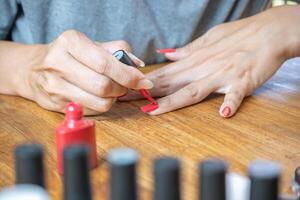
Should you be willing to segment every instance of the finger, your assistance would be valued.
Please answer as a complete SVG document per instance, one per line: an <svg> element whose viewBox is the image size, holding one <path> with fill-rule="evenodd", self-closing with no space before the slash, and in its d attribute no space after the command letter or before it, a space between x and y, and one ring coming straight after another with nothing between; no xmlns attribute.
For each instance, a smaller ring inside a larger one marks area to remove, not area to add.
<svg viewBox="0 0 300 200"><path fill-rule="evenodd" d="M158 76L174 74L175 73L180 73L185 71L193 67L197 67L201 65L203 67L210 65L210 66L215 65L216 60L220 60L223 62L225 61L228 62L228 59L223 59L226 54L223 49L219 46L215 47L216 46L212 46L204 49L200 49L196 51L192 54L186 58L172 63L167 65L160 69L151 73L149 73L149 75L153 75L157 74ZM222 63L222 64L226 64L227 63ZM205 68L209 69L208 67Z"/></svg>
<svg viewBox="0 0 300 200"><path fill-rule="evenodd" d="M223 117L227 118L232 116L236 113L244 98L246 94L247 93L246 88L241 85L237 86L233 86L228 93L225 94L224 101L219 110L219 114Z"/></svg>
<svg viewBox="0 0 300 200"><path fill-rule="evenodd" d="M194 42L192 42L187 45L183 47L179 48L178 48L173 52L169 52L164 54L167 59L172 61L176 61L181 60L187 57L191 54L193 50L192 46L194 45Z"/></svg>
<svg viewBox="0 0 300 200"><path fill-rule="evenodd" d="M149 89L153 87L153 83L145 78L144 74L137 69L126 65L120 62L109 53L105 50L90 40L83 34L76 31L68 31L58 38L58 44L59 42L66 48L67 52L71 54L75 58L89 67L93 70L98 73L103 74L109 77L116 82L125 87L135 89Z"/></svg>
<svg viewBox="0 0 300 200"><path fill-rule="evenodd" d="M65 82L65 91L63 95L71 101L77 102L84 106L85 107L98 112L106 112L111 108L114 101L114 99L112 98L102 98L98 97L86 92L75 86L67 82Z"/></svg>
<svg viewBox="0 0 300 200"><path fill-rule="evenodd" d="M126 51L128 52L132 52L131 46L126 41L122 40L117 40L119 41L104 42L102 43L98 42L94 42L98 45L102 47L106 50L111 54L112 54L117 51L121 49Z"/></svg>
<svg viewBox="0 0 300 200"><path fill-rule="evenodd" d="M226 61L220 60L214 60L207 62L198 64L192 63L185 60L175 62L178 70L163 69L153 73L147 74L147 78L151 80L154 84L154 86L151 90L151 94L156 97L169 95L169 94L173 93L178 90L195 81L200 80L204 78L212 75L216 75L216 72L221 65L225 67L230 64ZM186 67L183 70L181 66ZM179 70L180 67L182 70Z"/></svg>
<svg viewBox="0 0 300 200"><path fill-rule="evenodd" d="M61 102L57 102L53 101L52 100L46 93L41 93L37 95L36 94L35 100L38 105L47 110L53 111L56 112L64 112L65 104Z"/></svg>
<svg viewBox="0 0 300 200"><path fill-rule="evenodd" d="M44 87L49 88L49 83L47 87L46 84L48 82L55 82L49 80L54 78L54 76L49 73L44 73L44 74L40 76L37 80L38 81L37 83L38 85L35 92L35 98L34 100L42 107L46 109L51 111L65 113L65 111L66 105L71 101L62 95L56 94L55 89L51 89L47 91ZM96 115L102 113L88 108L83 106L84 110L84 115ZM58 84L61 81L57 81Z"/></svg>
<svg viewBox="0 0 300 200"><path fill-rule="evenodd" d="M164 53L165 57L170 60L175 61L181 60L188 57L190 55L195 51L201 49L202 46L204 46L205 36L202 36L197 39L193 41L182 47L175 49L172 51Z"/></svg>
<svg viewBox="0 0 300 200"><path fill-rule="evenodd" d="M158 72L147 75L148 79L152 81L154 84L154 86L150 91L151 96L156 97L160 97L168 95L177 91L181 88L182 88L198 78L195 76L193 76L193 69L192 69L181 72L173 74L167 75L161 72ZM125 95L118 99L121 101L125 101L141 99L144 97L138 92L134 91L130 91Z"/></svg>
<svg viewBox="0 0 300 200"><path fill-rule="evenodd" d="M236 21L228 23L222 24L217 25L212 28L209 30L203 35L197 39L184 46L185 47L178 48L174 51L173 52L165 53L166 58L170 60L175 61L183 59L187 57L193 52L197 50L204 49L205 49L212 46L217 47L215 44L216 44L224 39L229 40L229 38L233 36L236 41L236 35L232 36L234 35L231 33L235 33L243 29L244 26L249 25L247 22L248 19L244 19L242 20ZM225 45L221 45L219 46L223 46Z"/></svg>
<svg viewBox="0 0 300 200"><path fill-rule="evenodd" d="M191 105L195 104L201 101L211 93L215 91L217 87L211 80L207 79L202 79L200 80L192 83L183 88L176 92L168 96L158 99L157 101L159 105L158 109L155 110L149 113L151 115L156 115L172 111L181 108Z"/></svg>
<svg viewBox="0 0 300 200"><path fill-rule="evenodd" d="M135 100L144 99L144 95L143 97L140 92L136 90L128 90L128 91L125 95L118 97L118 100L121 101L130 101ZM151 96L154 96L151 94L150 92Z"/></svg>
<svg viewBox="0 0 300 200"><path fill-rule="evenodd" d="M71 101L65 98L58 95L52 95L50 101L51 99L51 103L49 104L53 105L48 110L56 111L57 112L66 113L66 108L67 104L71 102ZM87 107L83 107L83 114L87 116L88 115L98 115L102 113L88 108ZM54 106L56 107L53 107Z"/></svg>
<svg viewBox="0 0 300 200"><path fill-rule="evenodd" d="M127 88L124 87L118 84L112 80L105 76L97 73L89 68L83 64L75 60L72 56L68 55L65 58L64 62L65 66L62 67L63 72L65 78L70 82L91 94L101 97L118 97L123 95L127 92Z"/></svg>
<svg viewBox="0 0 300 200"><path fill-rule="evenodd" d="M123 50L124 50L137 66L142 67L146 66L145 65L145 63L140 59L132 53L131 54L132 50L131 47L126 41L120 40L118 41L106 42L102 43L98 42L95 42L96 44L102 47L106 50L111 54L112 54L117 51L122 49Z"/></svg>
<svg viewBox="0 0 300 200"><path fill-rule="evenodd" d="M127 51L128 56L132 59L135 64L140 67L145 67L145 63L140 59L132 53L128 52Z"/></svg>
<svg viewBox="0 0 300 200"><path fill-rule="evenodd" d="M93 116L102 114L102 112L100 112L84 107L83 108L83 112L84 116Z"/></svg>
<svg viewBox="0 0 300 200"><path fill-rule="evenodd" d="M98 112L104 112L108 111L111 107L115 99L111 98L101 98L89 93L85 91L65 80L61 78L52 72L53 73L47 72L46 72L43 79L39 79L39 83L43 88L44 93L50 100L52 95L53 96L57 96L61 98L55 98L60 99L61 99L65 101L72 101L80 103L83 106Z"/></svg>

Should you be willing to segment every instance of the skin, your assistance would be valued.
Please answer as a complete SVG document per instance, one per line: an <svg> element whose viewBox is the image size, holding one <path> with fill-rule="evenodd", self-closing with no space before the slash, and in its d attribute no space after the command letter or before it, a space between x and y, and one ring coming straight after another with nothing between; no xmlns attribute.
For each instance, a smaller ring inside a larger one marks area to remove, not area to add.
<svg viewBox="0 0 300 200"><path fill-rule="evenodd" d="M105 43L93 42L80 32L73 30L66 31L51 43L43 45L27 45L10 42L0 41L0 93L4 94L21 96L34 101L44 108L52 111L63 112L67 102L75 101L83 105L86 115L98 114L109 110L118 96L126 94L128 88L133 89L150 89L153 96L158 97L159 108L149 113L151 115L156 115L168 112L200 102L211 93L220 93L225 94L224 102L220 107L219 114L224 117L230 117L234 115L245 97L250 95L276 72L284 61L293 57L300 56L300 5L292 7L281 7L268 10L255 16L229 23L219 25L214 27L201 37L172 53L164 54L168 59L174 62L157 71L151 73L146 76L136 69L122 64L111 55L115 50L124 49L130 52L130 47L125 41L117 41ZM119 100L129 100L141 98L140 93L130 92ZM139 66L144 64L131 53L131 57Z"/></svg>
<svg viewBox="0 0 300 200"><path fill-rule="evenodd" d="M60 35L58 38L51 43L46 45L26 45L10 42L0 41L0 93L12 95L17 95L34 101L44 108L52 111L63 112L67 103L73 101L82 104L85 110L85 114L90 115L97 114L108 111L112 106L117 97L126 94L128 88L135 89L152 88L153 84L138 70L123 64L113 57L112 53L120 49L130 52L130 47L125 41L117 41L105 43L100 43L94 42L89 39L83 34L74 30L69 30ZM139 65L143 65L143 62L136 58L133 54L129 53L134 62Z"/></svg>
<svg viewBox="0 0 300 200"><path fill-rule="evenodd" d="M283 62L290 58L300 56L300 6L285 6L271 9L251 17L233 22L219 25L214 27L201 37L181 48L176 49L175 53L165 53L166 58L174 62L146 76L154 83L154 87L150 90L152 95L156 97L161 97L158 100L159 108L149 113L151 115L157 115L195 104L200 102L210 94L215 93L225 94L224 101L219 110L219 114L223 117L231 117L236 113L244 98L250 95L259 87L263 84L279 69ZM138 93L132 92L119 99L122 100L131 100L141 98Z"/></svg>

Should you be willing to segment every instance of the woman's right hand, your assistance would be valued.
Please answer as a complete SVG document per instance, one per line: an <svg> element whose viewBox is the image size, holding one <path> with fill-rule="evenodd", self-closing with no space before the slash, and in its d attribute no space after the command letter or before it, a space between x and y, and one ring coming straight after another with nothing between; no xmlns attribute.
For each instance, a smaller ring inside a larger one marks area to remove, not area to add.
<svg viewBox="0 0 300 200"><path fill-rule="evenodd" d="M54 111L63 112L66 104L71 101L79 102L85 109L85 114L90 115L105 112L109 110L116 98L123 95L127 92L127 88L136 89L149 89L153 87L152 82L146 79L144 75L137 69L123 64L111 55L116 50L123 49L130 52L130 47L125 41L119 41L104 43L96 43L87 38L84 34L74 30L68 30L51 43L47 45L33 45L35 50L27 55L34 55L31 62L25 66L19 66L17 70L18 82L18 87L17 94L34 101L44 108ZM132 57L137 63L140 62L137 58Z"/></svg>

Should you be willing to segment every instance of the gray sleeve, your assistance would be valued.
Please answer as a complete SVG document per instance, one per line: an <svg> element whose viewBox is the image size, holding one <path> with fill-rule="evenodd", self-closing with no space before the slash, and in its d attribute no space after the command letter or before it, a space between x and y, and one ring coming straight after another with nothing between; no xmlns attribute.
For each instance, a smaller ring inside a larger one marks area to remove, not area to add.
<svg viewBox="0 0 300 200"><path fill-rule="evenodd" d="M0 0L0 40L4 40L8 38L12 27L14 22L17 15L18 9L18 5L17 0Z"/></svg>

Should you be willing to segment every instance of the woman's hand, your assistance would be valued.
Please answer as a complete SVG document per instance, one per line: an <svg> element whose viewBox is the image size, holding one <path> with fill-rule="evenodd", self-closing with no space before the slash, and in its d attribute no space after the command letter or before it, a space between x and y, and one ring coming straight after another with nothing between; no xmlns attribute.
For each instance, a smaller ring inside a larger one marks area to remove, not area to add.
<svg viewBox="0 0 300 200"><path fill-rule="evenodd" d="M251 94L274 74L286 59L300 55L300 6L284 7L271 9L267 11L252 17L230 23L219 25L209 30L206 34L184 47L176 49L176 51L171 53L164 53L168 60L177 61L147 75L148 78L154 83L154 87L151 91L152 95L158 97L159 108L148 114L155 115L171 111L200 102L211 93L221 93L225 94L224 101L219 110L220 115L224 117L230 117L235 114L238 108L245 97ZM139 98L137 94L129 94L120 100L125 100Z"/></svg>
<svg viewBox="0 0 300 200"><path fill-rule="evenodd" d="M12 59L11 64L16 66L10 79L14 79L15 89L8 93L19 95L37 102L41 106L49 110L64 112L65 104L71 101L75 101L82 104L85 108L85 114L95 114L108 111L111 107L116 98L123 95L127 92L127 88L137 89L148 88L153 88L152 82L146 79L144 75L139 70L125 65L120 62L111 55L115 51L121 49L130 51L130 47L126 42L120 41L105 43L96 43L90 40L83 34L74 30L70 30L65 32L49 45L24 45L21 47L14 47L19 49L19 54L9 58L18 60L16 64ZM141 64L143 63L130 54L132 58L136 63ZM5 63L2 58L1 62ZM15 48L11 47L12 51Z"/></svg>

